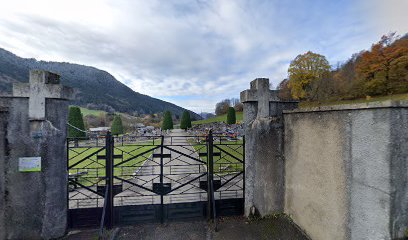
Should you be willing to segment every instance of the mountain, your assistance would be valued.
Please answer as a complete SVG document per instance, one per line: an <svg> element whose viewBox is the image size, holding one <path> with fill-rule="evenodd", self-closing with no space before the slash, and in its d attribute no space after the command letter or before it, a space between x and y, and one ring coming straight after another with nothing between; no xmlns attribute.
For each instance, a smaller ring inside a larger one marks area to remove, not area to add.
<svg viewBox="0 0 408 240"><path fill-rule="evenodd" d="M204 121L204 119L206 119L215 117L215 114L206 112L201 112L200 115Z"/></svg>
<svg viewBox="0 0 408 240"><path fill-rule="evenodd" d="M72 104L94 109L104 110L110 112L114 111L119 112L147 114L163 112L169 110L175 115L181 116L184 109L174 104L144 95L134 91L122 83L115 79L112 75L105 71L93 67L63 62L54 62L38 61L32 58L27 59L19 57L10 52L0 48L0 93L5 94L11 93L12 85L13 82L28 82L29 70L34 69L41 69L53 72L61 75L61 80L62 84L74 88L77 94ZM192 118L201 119L199 115L190 111Z"/></svg>

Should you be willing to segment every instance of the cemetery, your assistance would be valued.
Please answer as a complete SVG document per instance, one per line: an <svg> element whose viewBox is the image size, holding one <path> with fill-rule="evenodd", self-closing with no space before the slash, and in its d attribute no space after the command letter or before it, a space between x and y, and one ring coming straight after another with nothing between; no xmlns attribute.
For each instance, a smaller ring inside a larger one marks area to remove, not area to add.
<svg viewBox="0 0 408 240"><path fill-rule="evenodd" d="M60 84L58 75L46 71L36 70L30 72L30 83L13 85L13 96L0 97L0 239L50 239L64 237L70 229L89 227L110 229L116 226L185 221L208 218L220 235L228 222L217 222L224 216L244 216L249 219L260 218L282 214L289 217L293 223L284 223L290 228L295 227L292 234L306 234L312 239L403 239L408 227L408 103L404 101L322 107L308 109L298 108L298 101L282 101L269 86L269 79L259 78L250 82L250 89L241 92L241 101L244 105L244 123L240 125L213 124L193 127L187 131L174 129L168 135L140 136L113 136L108 132L104 137L84 140L67 138L68 100L73 92Z"/></svg>
<svg viewBox="0 0 408 240"><path fill-rule="evenodd" d="M217 0L90 1L70 0L14 0L1 2L0 14L0 240L241 240L408 240L408 0L313 1Z"/></svg>

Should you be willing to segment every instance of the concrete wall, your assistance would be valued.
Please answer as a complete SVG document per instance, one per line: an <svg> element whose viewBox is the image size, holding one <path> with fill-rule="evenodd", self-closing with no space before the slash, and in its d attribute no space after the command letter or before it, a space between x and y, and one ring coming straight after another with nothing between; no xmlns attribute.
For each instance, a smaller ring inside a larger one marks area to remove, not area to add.
<svg viewBox="0 0 408 240"><path fill-rule="evenodd" d="M346 105L329 108L290 111L284 114L285 134L285 212L290 215L297 224L307 232L312 239L391 239L402 237L408 224L408 103L381 103L366 104L351 106Z"/></svg>
<svg viewBox="0 0 408 240"><path fill-rule="evenodd" d="M0 223L0 239L48 239L60 237L66 233L67 207L67 189L66 150L65 145L68 102L64 100L52 99L46 99L46 116L44 121L29 121L28 110L28 98L0 98L0 106L9 106L9 113L6 118L2 118L1 122L7 121L6 145L2 149L9 149L0 153L0 167L3 185L4 191L0 196L3 207L0 211L6 221ZM42 172L18 172L18 158L30 156L42 156Z"/></svg>
<svg viewBox="0 0 408 240"><path fill-rule="evenodd" d="M246 172L245 193L245 212L248 217L252 205L257 209L259 214L262 216L283 212L284 200L284 172L282 171L284 167L283 154L283 125L281 119L273 118L269 119L255 119L245 132L246 139L245 146L245 168Z"/></svg>
<svg viewBox="0 0 408 240"><path fill-rule="evenodd" d="M8 113L8 109L3 107L0 107L0 195L1 196L4 196L5 192L5 175L1 173L4 173L4 165L2 164L1 163L5 161L6 143L6 136L7 132L6 132ZM0 225L1 226L4 226L5 218L4 219L5 207L4 198L0 196ZM0 228L0 239L5 239L5 231L4 231Z"/></svg>

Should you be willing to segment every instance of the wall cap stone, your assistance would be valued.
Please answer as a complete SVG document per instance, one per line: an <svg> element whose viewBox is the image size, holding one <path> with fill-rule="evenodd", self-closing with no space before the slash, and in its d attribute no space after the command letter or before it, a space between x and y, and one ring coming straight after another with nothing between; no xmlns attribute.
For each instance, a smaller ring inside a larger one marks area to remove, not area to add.
<svg viewBox="0 0 408 240"><path fill-rule="evenodd" d="M401 100L397 101L393 100L389 100L385 101L380 101L364 103L350 104L343 104L327 106L316 107L304 108L300 108L293 110L284 110L283 113L286 114L298 113L317 112L341 111L356 110L372 109L381 108L408 108L408 100Z"/></svg>

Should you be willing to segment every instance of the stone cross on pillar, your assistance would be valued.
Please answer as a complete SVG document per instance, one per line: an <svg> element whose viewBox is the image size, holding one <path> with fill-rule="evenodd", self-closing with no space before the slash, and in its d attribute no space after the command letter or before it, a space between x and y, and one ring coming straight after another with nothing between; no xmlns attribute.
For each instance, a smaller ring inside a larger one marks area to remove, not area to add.
<svg viewBox="0 0 408 240"><path fill-rule="evenodd" d="M71 88L60 85L60 76L56 74L49 72L38 70L30 71L29 83L15 83L13 86L13 97L29 97L29 120L45 120L45 106L46 98L63 99L69 99L72 94Z"/></svg>
<svg viewBox="0 0 408 240"><path fill-rule="evenodd" d="M256 118L268 118L270 115L270 109L269 105L270 101L279 101L279 98L277 96L277 91L270 90L269 79L267 78L258 78L250 83L250 89L245 91L241 92L240 96L241 102L245 103L246 102L257 102L257 113Z"/></svg>
<svg viewBox="0 0 408 240"><path fill-rule="evenodd" d="M283 110L297 108L297 102L293 101L281 101L278 97L278 91L274 90L270 90L269 79L265 78L257 78L250 83L250 89L241 92L240 97L244 107L245 147L245 214L248 216L254 213L251 209L263 216L283 211L284 195L284 171L283 148Z"/></svg>
<svg viewBox="0 0 408 240"><path fill-rule="evenodd" d="M7 107L7 113L3 110L0 117L0 239L59 239L66 233L68 208L68 204L66 200L68 183L66 143L67 124L69 103L67 100L71 98L72 89L59 84L59 76L53 73L39 70L30 71L29 83L14 83L13 88L13 96L0 97L0 112L3 107Z"/></svg>

